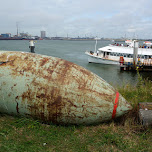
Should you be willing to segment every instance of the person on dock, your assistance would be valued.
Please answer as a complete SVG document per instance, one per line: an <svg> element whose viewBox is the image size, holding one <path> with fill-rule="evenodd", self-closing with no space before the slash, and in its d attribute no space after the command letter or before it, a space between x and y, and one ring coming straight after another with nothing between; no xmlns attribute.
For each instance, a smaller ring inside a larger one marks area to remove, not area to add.
<svg viewBox="0 0 152 152"><path fill-rule="evenodd" d="M32 40L29 41L30 45L29 44L30 51L31 53L35 53L34 48L35 48L34 43L36 43Z"/></svg>

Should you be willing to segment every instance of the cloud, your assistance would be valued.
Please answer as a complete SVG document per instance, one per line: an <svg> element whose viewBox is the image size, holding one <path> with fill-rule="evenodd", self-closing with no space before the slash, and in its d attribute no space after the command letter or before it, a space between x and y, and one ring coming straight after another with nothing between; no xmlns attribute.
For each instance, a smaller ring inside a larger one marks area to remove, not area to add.
<svg viewBox="0 0 152 152"><path fill-rule="evenodd" d="M14 1L6 0L0 0L1 6L1 10L0 17L1 21L0 28L0 33L12 32L11 33L16 35L16 22L18 22L19 27L21 31L28 32L34 35L40 35L40 30L45 29L48 36L65 36L69 33L69 36L82 36L86 35L90 36L109 37L121 37L125 35L131 35L136 32L141 38L151 38L152 36L148 31L152 31L152 17L152 13L151 9L152 1L148 0L142 0L134 1L130 0L124 1L118 0L114 1L110 0L102 1L104 0L79 0L75 1L71 0L44 0L46 1L38 0L12 0Z"/></svg>

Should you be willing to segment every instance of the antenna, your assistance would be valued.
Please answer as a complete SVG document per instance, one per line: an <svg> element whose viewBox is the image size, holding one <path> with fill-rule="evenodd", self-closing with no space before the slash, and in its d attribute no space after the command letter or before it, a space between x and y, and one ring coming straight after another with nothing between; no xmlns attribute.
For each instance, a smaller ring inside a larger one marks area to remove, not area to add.
<svg viewBox="0 0 152 152"><path fill-rule="evenodd" d="M21 23L20 25L21 21L17 21L19 22L16 22L17 33L17 37L21 36L20 35L21 28L20 27Z"/></svg>
<svg viewBox="0 0 152 152"><path fill-rule="evenodd" d="M18 36L18 22L16 22L17 32L17 38Z"/></svg>

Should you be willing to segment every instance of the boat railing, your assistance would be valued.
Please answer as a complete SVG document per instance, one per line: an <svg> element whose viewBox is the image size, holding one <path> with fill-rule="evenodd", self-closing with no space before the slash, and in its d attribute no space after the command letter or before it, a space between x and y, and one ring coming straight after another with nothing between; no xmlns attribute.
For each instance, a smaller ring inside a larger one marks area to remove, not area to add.
<svg viewBox="0 0 152 152"><path fill-rule="evenodd" d="M109 46L110 46L123 47L133 47L133 46L122 44L124 43L120 44L119 43L117 44L109 44Z"/></svg>
<svg viewBox="0 0 152 152"><path fill-rule="evenodd" d="M116 43L112 44L109 44L109 46L113 46L124 47L129 47L133 48L133 46L131 45L120 43ZM139 45L139 48L152 49L152 44L151 46L143 45Z"/></svg>

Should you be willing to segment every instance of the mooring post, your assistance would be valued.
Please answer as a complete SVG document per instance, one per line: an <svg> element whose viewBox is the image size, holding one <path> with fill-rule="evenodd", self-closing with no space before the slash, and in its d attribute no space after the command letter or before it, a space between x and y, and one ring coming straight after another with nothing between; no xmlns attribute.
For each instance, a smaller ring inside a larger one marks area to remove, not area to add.
<svg viewBox="0 0 152 152"><path fill-rule="evenodd" d="M138 50L138 46L139 42L136 40L133 41L134 44L133 47L134 45L133 50L133 64L135 68L137 64Z"/></svg>
<svg viewBox="0 0 152 152"><path fill-rule="evenodd" d="M29 44L30 51L31 53L35 53L34 50L35 46L34 45L35 42L32 40L29 41L30 45Z"/></svg>

